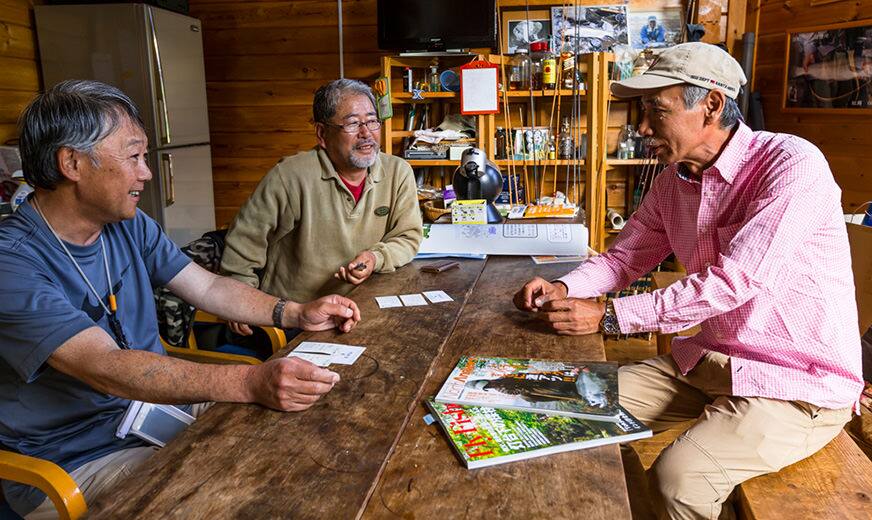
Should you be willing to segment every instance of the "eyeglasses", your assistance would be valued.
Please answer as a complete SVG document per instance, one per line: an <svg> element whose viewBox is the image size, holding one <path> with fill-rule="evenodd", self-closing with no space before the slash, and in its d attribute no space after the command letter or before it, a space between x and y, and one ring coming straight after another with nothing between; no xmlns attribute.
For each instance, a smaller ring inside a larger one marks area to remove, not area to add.
<svg viewBox="0 0 872 520"><path fill-rule="evenodd" d="M372 120L353 122L340 125L329 123L321 123L327 126L341 128L343 132L350 134L354 134L359 132L361 127L365 126L369 131L374 132L380 129L381 125L381 121L377 119Z"/></svg>

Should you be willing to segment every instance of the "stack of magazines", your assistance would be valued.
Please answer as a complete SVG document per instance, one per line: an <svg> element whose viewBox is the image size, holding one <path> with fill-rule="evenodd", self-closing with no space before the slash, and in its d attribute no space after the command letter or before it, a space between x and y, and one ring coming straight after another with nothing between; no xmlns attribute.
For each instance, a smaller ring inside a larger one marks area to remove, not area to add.
<svg viewBox="0 0 872 520"><path fill-rule="evenodd" d="M602 362L566 362L550 360L463 356L437 395L426 402L435 421L439 423L463 463L471 469L561 452L635 440L651 436L651 431L618 404L617 364Z"/></svg>

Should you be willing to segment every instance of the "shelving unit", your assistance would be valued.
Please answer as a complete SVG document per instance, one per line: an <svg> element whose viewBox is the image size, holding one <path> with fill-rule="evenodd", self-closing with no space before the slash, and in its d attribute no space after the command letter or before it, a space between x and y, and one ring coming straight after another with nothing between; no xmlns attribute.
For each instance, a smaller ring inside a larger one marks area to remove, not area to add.
<svg viewBox="0 0 872 520"><path fill-rule="evenodd" d="M607 237L613 234L605 227L607 208L614 208L626 217L632 201L632 175L626 175L627 168L652 163L646 159L620 159L606 154L615 152L618 130L632 118L632 108L619 106L617 110L610 110L610 102L615 100L609 92L609 66L615 57L607 52L579 56L579 65L585 76L585 90L566 89L527 91L500 91L500 114L476 116L477 136L471 144L484 150L492 160L495 155L494 135L497 127L514 128L537 126L559 127L563 116L569 115L573 101L580 103L582 113L578 113L572 131L578 147L578 136L587 133L587 149L584 157L578 160L564 159L493 160L505 175L513 174L525 182L526 193L531 197L538 192L550 195L555 185L559 191L566 191L567 175L571 177L568 196L573 202L581 202L585 212L585 222L590 232L590 246L599 251L604 250ZM383 122L383 144L385 153L398 153L404 140L411 137L413 133L405 130L405 106L429 104L431 126L437 125L447 113L459 113L459 94L452 92L421 92L422 99L413 99L413 93L403 91L402 75L397 70L409 67L419 72L428 68L432 57L383 57L382 74L390 80L394 117ZM408 160L413 168L440 168L443 175L458 165L457 161L443 160ZM476 57L468 55L460 57L440 57L439 70L460 66ZM477 56L500 66L499 77L503 78L510 57L493 54L481 54ZM530 100L536 105L533 114L534 124L530 124ZM560 114L553 106L560 97ZM538 178L538 191L532 179ZM504 113L506 103L509 107L508 114Z"/></svg>

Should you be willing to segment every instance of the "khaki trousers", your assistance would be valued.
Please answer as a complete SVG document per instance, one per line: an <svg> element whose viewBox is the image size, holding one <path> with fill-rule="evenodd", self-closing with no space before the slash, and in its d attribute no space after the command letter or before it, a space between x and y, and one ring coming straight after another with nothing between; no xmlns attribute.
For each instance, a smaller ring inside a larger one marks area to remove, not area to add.
<svg viewBox="0 0 872 520"><path fill-rule="evenodd" d="M754 397L731 396L731 376L729 356L711 351L685 377L669 354L622 367L619 371L620 402L630 413L649 426L656 433L692 420L693 424L660 454L648 472L649 495L658 518L689 519L731 518L735 515L731 504L723 507L735 486L753 477L777 471L818 451L836 436L851 417L851 409L830 410L799 401L793 402Z"/></svg>
<svg viewBox="0 0 872 520"><path fill-rule="evenodd" d="M70 473L70 477L76 482L85 499L86 505L100 495L113 487L122 480L133 474L135 470L159 449L154 445L120 450L109 454L80 466ZM54 520L58 518L58 514L51 500L47 498L34 510L25 516L25 520ZM193 404L191 416L197 417L214 404L213 402Z"/></svg>

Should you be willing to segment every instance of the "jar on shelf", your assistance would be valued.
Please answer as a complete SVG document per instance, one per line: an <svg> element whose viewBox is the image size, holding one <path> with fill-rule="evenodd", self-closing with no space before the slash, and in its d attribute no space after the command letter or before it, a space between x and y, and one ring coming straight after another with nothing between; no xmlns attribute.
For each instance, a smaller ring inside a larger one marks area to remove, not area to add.
<svg viewBox="0 0 872 520"><path fill-rule="evenodd" d="M509 90L525 90L530 88L531 60L526 49L519 48L509 62L510 73L509 82Z"/></svg>
<svg viewBox="0 0 872 520"><path fill-rule="evenodd" d="M550 54L548 50L548 43L544 41L538 41L530 43L531 73L532 71L531 81L533 89L538 90L543 88L543 75L545 60Z"/></svg>

